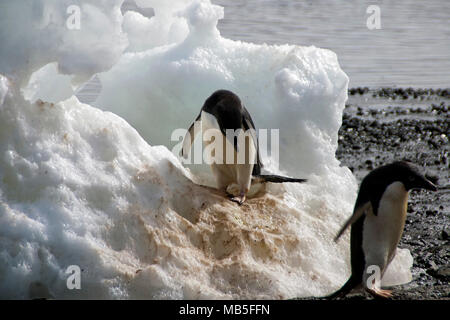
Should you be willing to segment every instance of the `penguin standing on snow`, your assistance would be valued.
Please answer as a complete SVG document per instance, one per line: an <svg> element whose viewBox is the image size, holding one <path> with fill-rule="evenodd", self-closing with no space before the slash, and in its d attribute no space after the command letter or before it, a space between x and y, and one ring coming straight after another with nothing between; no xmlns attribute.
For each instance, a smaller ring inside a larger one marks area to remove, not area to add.
<svg viewBox="0 0 450 320"><path fill-rule="evenodd" d="M382 277L387 267L394 257L398 243L403 232L407 211L407 205L409 190L416 189L437 190L436 186L422 175L411 163L404 161L399 161L378 168L369 173L362 181L352 215L340 230L335 239L336 242L347 228L351 225L351 276L342 288L328 297L333 298L342 297L361 284L371 295L386 298L391 297L391 291L382 289L368 279L372 275L367 272L369 266L378 266Z"/></svg>
<svg viewBox="0 0 450 320"><path fill-rule="evenodd" d="M231 196L231 200L240 204L244 202L251 185L252 177L258 182L305 182L305 179L298 179L272 175L261 175L262 162L260 158L258 140L252 118L237 95L230 91L224 90L218 90L207 98L199 114L188 130L183 142L182 155L186 157L199 130L195 130L195 122L201 121L203 136L208 131L208 136L221 137L221 143L214 140L204 141L207 147L214 142L220 146L214 150L215 161L209 163L216 180L218 189L227 192L227 187L235 182L239 187L239 195Z"/></svg>

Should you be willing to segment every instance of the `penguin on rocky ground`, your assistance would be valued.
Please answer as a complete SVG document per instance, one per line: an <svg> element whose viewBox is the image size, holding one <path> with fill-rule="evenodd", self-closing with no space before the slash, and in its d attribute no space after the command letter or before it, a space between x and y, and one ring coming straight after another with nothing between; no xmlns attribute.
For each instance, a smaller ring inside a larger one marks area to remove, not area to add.
<svg viewBox="0 0 450 320"><path fill-rule="evenodd" d="M378 168L370 172L362 181L352 215L342 227L335 238L336 242L347 228L351 225L351 237L350 241L351 251L351 275L347 282L339 290L327 297L332 299L344 296L361 284L365 290L375 297L387 298L391 296L391 291L381 289L378 282L372 276L374 266L379 268L381 279L387 267L395 255L397 246L402 235L406 219L408 195L411 189L422 189L436 191L437 187L423 175L419 171L412 163L405 161L399 161Z"/></svg>

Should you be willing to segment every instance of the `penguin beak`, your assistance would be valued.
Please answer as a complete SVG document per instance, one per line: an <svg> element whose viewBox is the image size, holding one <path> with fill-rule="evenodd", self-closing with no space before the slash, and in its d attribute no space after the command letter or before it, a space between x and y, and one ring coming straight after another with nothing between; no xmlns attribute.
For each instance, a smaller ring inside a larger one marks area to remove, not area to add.
<svg viewBox="0 0 450 320"><path fill-rule="evenodd" d="M424 189L432 191L437 191L437 188L435 184L434 184L430 181L424 177L423 177L419 183L420 184L416 187L419 188Z"/></svg>

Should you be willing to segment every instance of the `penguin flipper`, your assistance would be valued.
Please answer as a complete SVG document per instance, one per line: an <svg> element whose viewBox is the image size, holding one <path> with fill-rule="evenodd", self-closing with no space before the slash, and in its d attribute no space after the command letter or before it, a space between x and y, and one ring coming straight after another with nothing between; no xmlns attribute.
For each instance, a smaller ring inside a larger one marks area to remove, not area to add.
<svg viewBox="0 0 450 320"><path fill-rule="evenodd" d="M247 109L243 106L243 125L245 130L252 130L250 131L256 152L257 159L252 172L253 175L259 175L263 166L260 155L259 148L258 138L256 134L256 129L252 119Z"/></svg>
<svg viewBox="0 0 450 320"><path fill-rule="evenodd" d="M358 220L371 206L371 203L372 202L368 201L363 204L355 207L354 211L352 215L346 222L340 230L334 239L335 243L340 238L347 228Z"/></svg>
<svg viewBox="0 0 450 320"><path fill-rule="evenodd" d="M246 131L249 130L254 144L255 149L258 150L258 154L259 153L258 146L258 139L256 134L256 130L253 122L250 116L250 115L245 107L243 107L243 127Z"/></svg>
<svg viewBox="0 0 450 320"><path fill-rule="evenodd" d="M191 125L186 133L186 134L183 140L183 144L181 153L184 158L187 158L192 145L196 137L200 130L195 130L195 126L196 122L200 120L201 116L201 111L200 113Z"/></svg>
<svg viewBox="0 0 450 320"><path fill-rule="evenodd" d="M250 130L250 132L252 139L256 152L256 161L255 165L256 169L254 169L253 174L260 174L263 163L262 165L259 149L258 138L256 134L256 131L251 120L251 118L244 117L244 122L243 120L244 128L246 131Z"/></svg>

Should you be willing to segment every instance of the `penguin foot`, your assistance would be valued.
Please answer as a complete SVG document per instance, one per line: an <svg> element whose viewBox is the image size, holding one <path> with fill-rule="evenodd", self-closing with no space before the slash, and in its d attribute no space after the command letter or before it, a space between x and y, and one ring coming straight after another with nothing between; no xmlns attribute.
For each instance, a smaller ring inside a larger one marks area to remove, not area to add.
<svg viewBox="0 0 450 320"><path fill-rule="evenodd" d="M245 202L246 198L245 194L240 194L239 196L231 197L230 200L237 203L238 205L242 205Z"/></svg>
<svg viewBox="0 0 450 320"><path fill-rule="evenodd" d="M392 297L392 292L391 290L387 290L378 288L373 288L375 289L367 289L368 292L375 298L383 298L387 299L391 297Z"/></svg>

